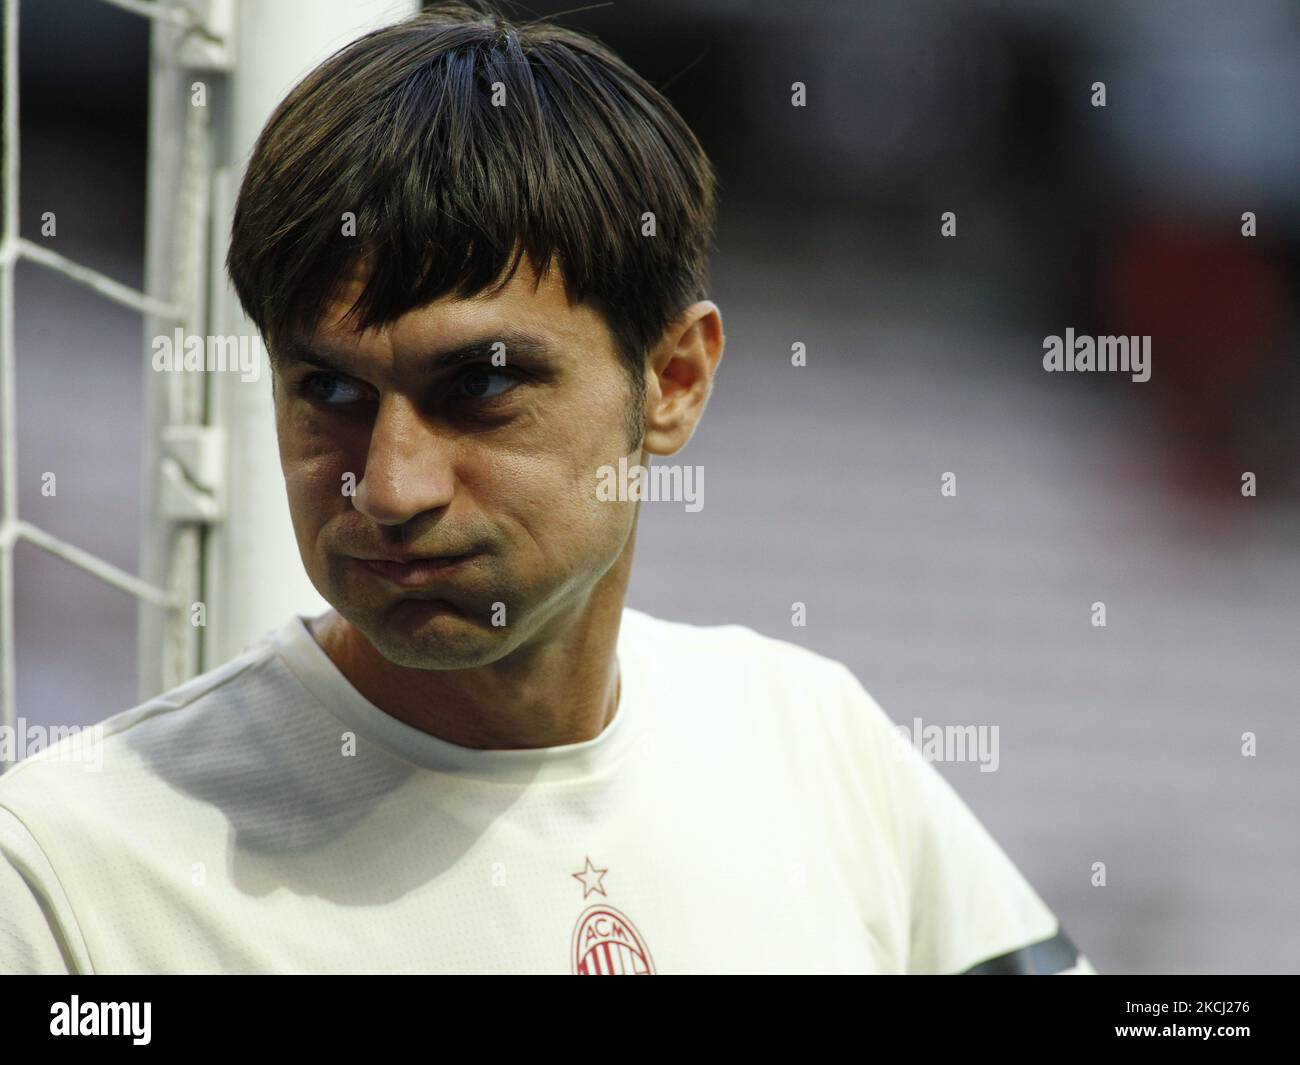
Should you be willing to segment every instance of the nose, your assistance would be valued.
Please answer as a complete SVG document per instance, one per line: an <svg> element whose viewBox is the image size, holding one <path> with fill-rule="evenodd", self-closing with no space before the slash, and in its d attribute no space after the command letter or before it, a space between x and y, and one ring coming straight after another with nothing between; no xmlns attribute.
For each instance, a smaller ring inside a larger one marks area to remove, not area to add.
<svg viewBox="0 0 1300 1065"><path fill-rule="evenodd" d="M400 525L423 513L445 507L451 502L454 489L454 471L450 441L433 430L411 403L399 394L390 392L381 399L371 433L365 468L357 485L353 503L356 509L379 525Z"/></svg>

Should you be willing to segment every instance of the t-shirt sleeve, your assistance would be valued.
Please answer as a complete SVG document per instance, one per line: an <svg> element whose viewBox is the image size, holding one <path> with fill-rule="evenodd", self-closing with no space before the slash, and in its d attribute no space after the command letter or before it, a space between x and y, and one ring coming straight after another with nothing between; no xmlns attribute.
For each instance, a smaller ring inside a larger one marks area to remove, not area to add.
<svg viewBox="0 0 1300 1065"><path fill-rule="evenodd" d="M916 751L854 677L858 700L874 731L874 742L884 748L885 757L876 761L890 781L882 801L892 804L902 869L910 890L910 921L906 972L918 974L1034 974L1095 975L1095 970L1063 931L1058 920L944 777Z"/></svg>
<svg viewBox="0 0 1300 1065"><path fill-rule="evenodd" d="M40 847L20 820L4 807L0 807L0 975L72 974L75 970L69 945L78 935L71 912L54 872Z"/></svg>

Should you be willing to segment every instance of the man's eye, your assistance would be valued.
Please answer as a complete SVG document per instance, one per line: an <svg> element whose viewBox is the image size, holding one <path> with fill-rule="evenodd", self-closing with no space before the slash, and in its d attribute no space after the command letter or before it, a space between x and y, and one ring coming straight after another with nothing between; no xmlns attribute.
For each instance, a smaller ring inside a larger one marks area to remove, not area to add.
<svg viewBox="0 0 1300 1065"><path fill-rule="evenodd" d="M312 373L303 380L302 387L303 392L308 398L327 405L341 405L365 399L365 395L358 383L331 373Z"/></svg>
<svg viewBox="0 0 1300 1065"><path fill-rule="evenodd" d="M514 375L491 367L474 367L462 374L458 381L460 398L483 399L491 399L502 394L518 382ZM504 382L504 387L494 387L491 380L494 376Z"/></svg>

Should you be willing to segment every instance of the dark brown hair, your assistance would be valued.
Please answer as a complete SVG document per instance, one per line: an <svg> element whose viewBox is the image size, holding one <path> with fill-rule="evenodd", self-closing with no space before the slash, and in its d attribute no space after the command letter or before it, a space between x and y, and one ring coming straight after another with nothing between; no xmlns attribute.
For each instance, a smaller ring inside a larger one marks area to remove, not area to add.
<svg viewBox="0 0 1300 1065"><path fill-rule="evenodd" d="M274 354L295 336L311 334L342 275L362 256L370 267L367 285L347 315L357 331L379 326L448 293L467 299L513 276L524 253L543 272L556 256L569 296L601 312L636 387L643 384L644 355L685 308L706 294L716 203L716 179L710 162L688 126L664 97L601 44L578 32L539 20L513 25L485 5L442 4L396 24L368 33L332 55L297 84L269 119L252 153L236 205L227 268L241 303ZM356 213L356 237L342 236L342 215ZM642 214L654 212L657 236L642 236ZM504 86L506 106L492 106L495 83Z"/></svg>

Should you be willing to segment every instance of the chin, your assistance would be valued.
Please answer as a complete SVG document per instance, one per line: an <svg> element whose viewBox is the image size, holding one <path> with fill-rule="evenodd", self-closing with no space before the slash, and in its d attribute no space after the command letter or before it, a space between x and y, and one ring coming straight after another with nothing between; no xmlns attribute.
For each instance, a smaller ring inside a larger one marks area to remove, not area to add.
<svg viewBox="0 0 1300 1065"><path fill-rule="evenodd" d="M393 607L357 626L381 655L393 664L408 668L425 669L465 669L484 665L503 657L508 650L506 628L495 627L468 616L448 604L422 600L404 600Z"/></svg>

